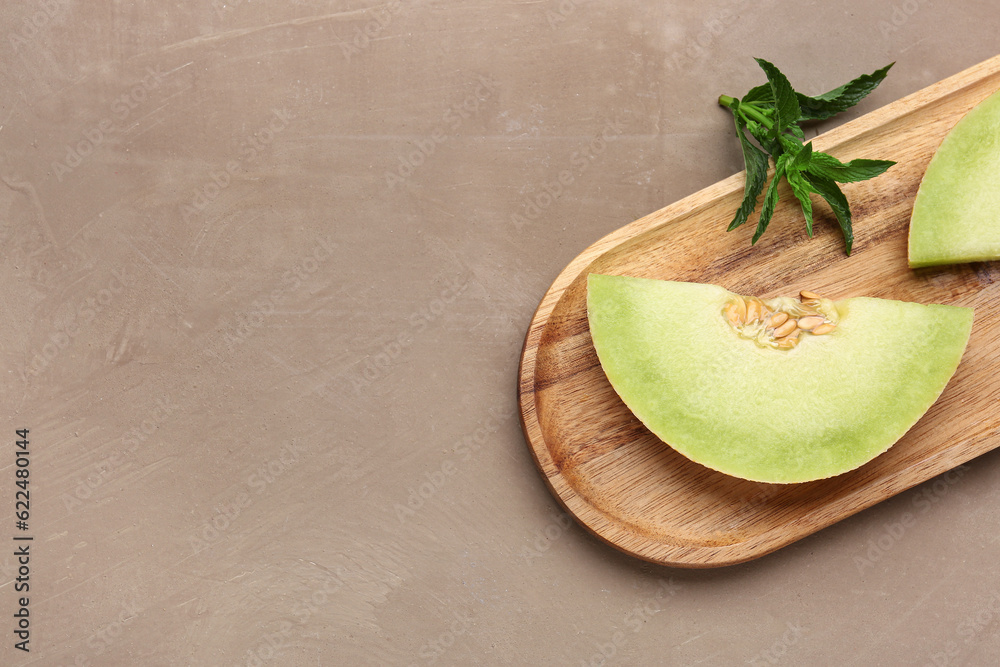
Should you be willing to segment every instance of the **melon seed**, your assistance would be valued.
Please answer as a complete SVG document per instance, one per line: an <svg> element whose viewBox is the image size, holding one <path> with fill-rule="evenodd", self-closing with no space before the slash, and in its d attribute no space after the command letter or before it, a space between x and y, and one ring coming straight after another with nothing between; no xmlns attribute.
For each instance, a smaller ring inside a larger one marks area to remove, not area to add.
<svg viewBox="0 0 1000 667"><path fill-rule="evenodd" d="M775 338L781 338L790 334L798 329L798 324L796 320L789 319L780 326L775 329L773 334Z"/></svg>
<svg viewBox="0 0 1000 667"><path fill-rule="evenodd" d="M778 348L785 349L789 349L795 346L798 342L798 334L794 334L782 338L776 341Z"/></svg>
<svg viewBox="0 0 1000 667"><path fill-rule="evenodd" d="M746 313L746 304L742 299L738 299L735 301L730 303L725 307L724 311L731 325L738 326L743 324Z"/></svg>
<svg viewBox="0 0 1000 667"><path fill-rule="evenodd" d="M812 331L824 323L824 318L817 315L801 317L798 321L798 327L807 331Z"/></svg>
<svg viewBox="0 0 1000 667"><path fill-rule="evenodd" d="M815 335L822 335L830 332L834 330L835 326L830 323L825 323L820 325L813 329L811 333Z"/></svg>

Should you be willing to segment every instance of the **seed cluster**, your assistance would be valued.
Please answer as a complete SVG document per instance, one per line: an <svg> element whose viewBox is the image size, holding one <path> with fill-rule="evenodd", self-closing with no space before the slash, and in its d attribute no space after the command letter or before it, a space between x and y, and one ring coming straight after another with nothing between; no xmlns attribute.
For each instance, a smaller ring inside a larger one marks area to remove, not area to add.
<svg viewBox="0 0 1000 667"><path fill-rule="evenodd" d="M835 330L839 318L833 302L809 291L801 291L798 299L792 298L780 298L764 301L755 297L745 297L738 295L726 305L723 312L728 321L741 336L754 340L762 346L780 349L790 349L796 346L804 332L813 335L825 335Z"/></svg>

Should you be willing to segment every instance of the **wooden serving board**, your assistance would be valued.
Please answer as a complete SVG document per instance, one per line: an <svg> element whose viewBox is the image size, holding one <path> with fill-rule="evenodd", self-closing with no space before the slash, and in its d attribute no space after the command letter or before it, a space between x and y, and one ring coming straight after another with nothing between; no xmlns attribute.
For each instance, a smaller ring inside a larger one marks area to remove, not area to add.
<svg viewBox="0 0 1000 667"><path fill-rule="evenodd" d="M797 202L786 188L767 233L755 247L749 244L756 218L732 234L724 231L743 195L743 174L736 175L632 223L594 243L565 268L542 299L527 333L519 371L519 405L525 437L547 484L566 510L603 541L642 559L671 566L710 567L739 563L767 554L984 453L1000 443L1000 261L910 271L907 264L907 231L912 205L925 168L945 135L966 112L1000 87L999 56L815 138L814 147L846 160L862 157L896 160L898 164L876 179L843 187L853 209L856 240L849 258L831 211L816 199L816 239L807 239ZM586 277L590 272L719 284L735 292L768 298L808 289L834 299L863 296L976 307L976 316L970 342L957 373L931 410L888 452L855 471L826 480L792 485L761 484L730 477L690 462L645 429L620 400L603 373L590 339L586 311Z"/></svg>

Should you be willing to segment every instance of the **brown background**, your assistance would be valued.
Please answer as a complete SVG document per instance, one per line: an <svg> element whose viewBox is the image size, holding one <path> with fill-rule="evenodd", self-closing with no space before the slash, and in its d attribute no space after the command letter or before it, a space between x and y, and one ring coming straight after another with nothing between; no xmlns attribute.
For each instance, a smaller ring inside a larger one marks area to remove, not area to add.
<svg viewBox="0 0 1000 667"><path fill-rule="evenodd" d="M995 537L1000 501L1000 456L989 455L756 562L718 570L682 571L652 566L618 553L567 521L533 467L515 415L516 361L530 316L552 279L578 252L606 233L741 169L730 117L714 100L764 81L751 56L774 61L801 91L819 93L896 60L887 81L854 111L816 128L819 132L995 55L1000 22L993 2L558 2L220 2L189 3L49 1L5 4L0 11L0 241L4 517L0 539L13 546L14 429L31 428L31 654L13 650L14 546L0 550L0 663L21 665L750 664L991 664L1000 656L1000 548Z"/></svg>

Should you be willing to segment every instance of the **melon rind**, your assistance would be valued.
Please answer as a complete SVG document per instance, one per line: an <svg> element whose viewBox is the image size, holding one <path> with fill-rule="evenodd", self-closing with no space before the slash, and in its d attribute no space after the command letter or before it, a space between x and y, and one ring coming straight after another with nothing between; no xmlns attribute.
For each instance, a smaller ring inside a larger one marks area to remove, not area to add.
<svg viewBox="0 0 1000 667"><path fill-rule="evenodd" d="M936 265L1000 259L1000 90L969 111L947 135L930 162L919 187L910 221L908 248L908 264L914 268Z"/></svg>
<svg viewBox="0 0 1000 667"><path fill-rule="evenodd" d="M766 348L740 336L721 314L733 295L721 286L592 274L588 278L588 316L594 347L611 385L636 417L653 433L689 459L725 474L760 482L791 483L826 478L852 470L890 448L937 400L958 366L972 329L973 313L971 308L913 303L861 297L836 302L841 321L831 334L804 337L791 351Z"/></svg>

